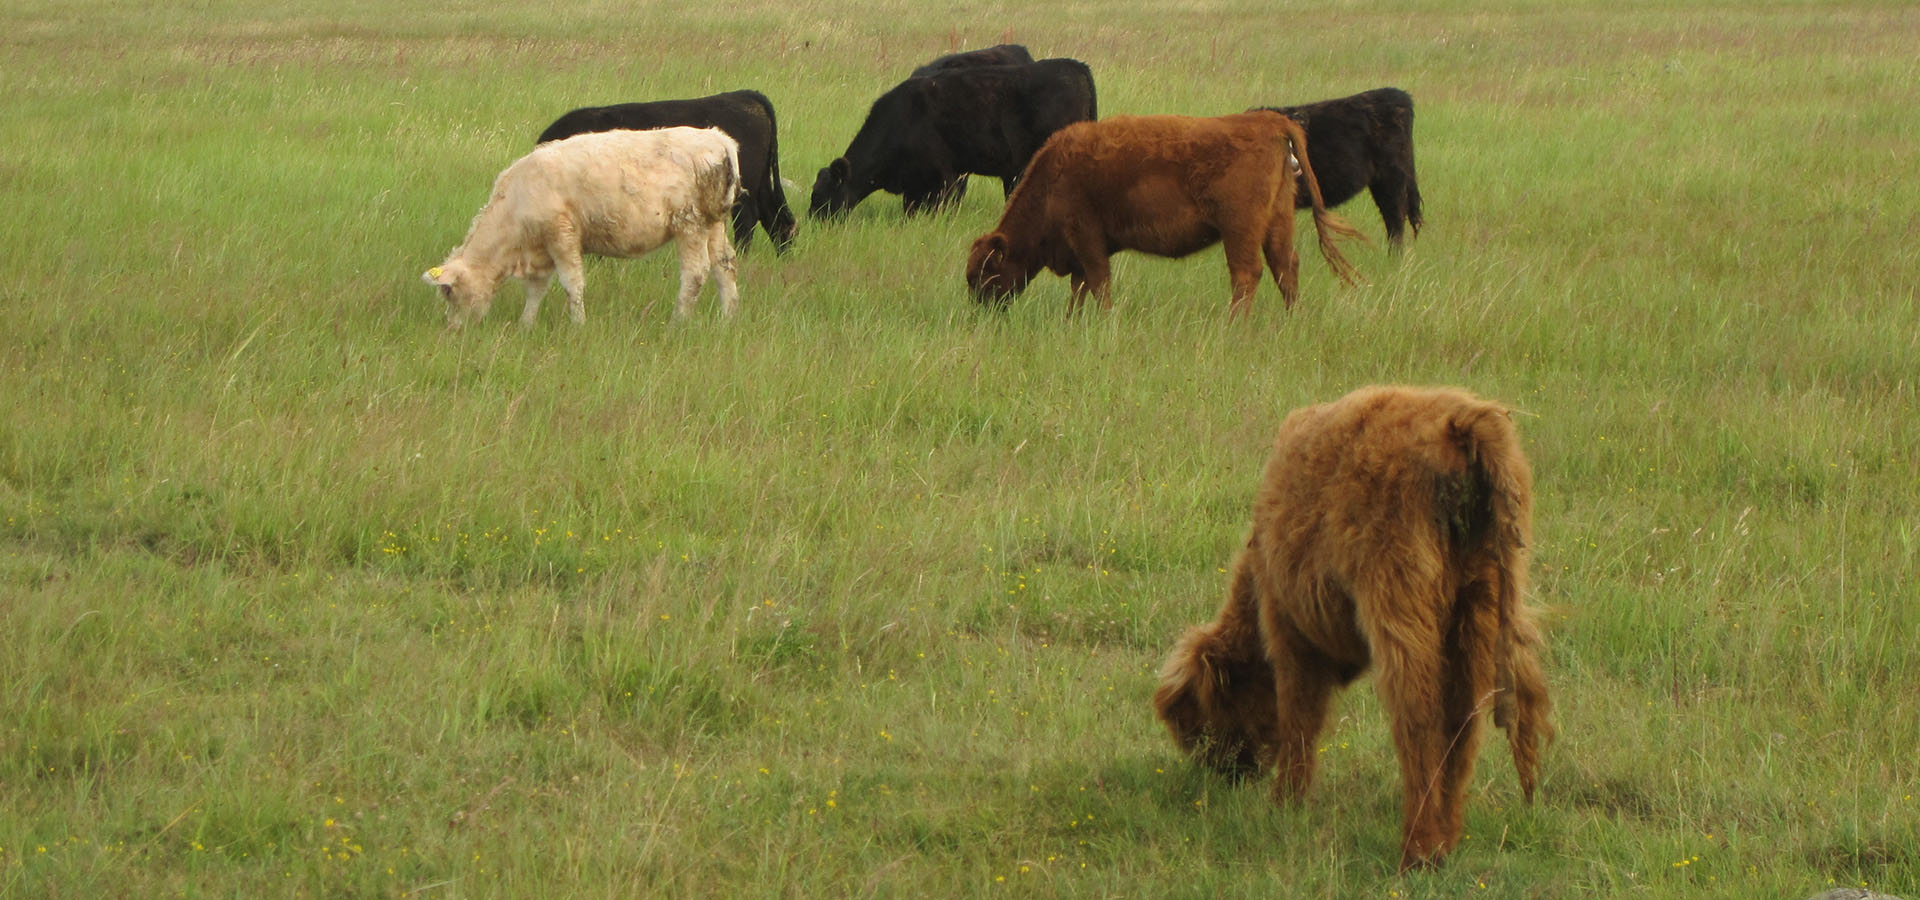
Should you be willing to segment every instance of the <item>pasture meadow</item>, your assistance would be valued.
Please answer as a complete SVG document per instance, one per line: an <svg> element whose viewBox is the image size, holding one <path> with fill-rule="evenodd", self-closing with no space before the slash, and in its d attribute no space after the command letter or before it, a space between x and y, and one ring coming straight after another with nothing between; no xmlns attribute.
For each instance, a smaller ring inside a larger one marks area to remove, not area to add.
<svg viewBox="0 0 1920 900"><path fill-rule="evenodd" d="M7 1L0 5L0 217L0 897L1797 897L1849 885L1920 898L1920 460L1920 9L1905 3L1389 3L737 4ZM529 333L510 285L487 320L453 337L420 274L460 241L495 175L570 107L756 87L774 99L792 204L853 135L871 100L920 61L1007 39L1092 65L1102 113L1223 113L1395 85L1412 92L1427 229L1395 258L1365 196L1339 210L1375 240L1345 250L1372 284L1344 289L1303 240L1302 302L1286 313L1269 279L1248 322L1229 323L1222 256L1116 258L1115 310L1064 321L1065 280L1047 275L1002 315L975 310L961 283L965 246L998 218L998 185L978 178L959 210L911 221L883 194L776 256L762 234L740 261L743 315L722 323L710 288L692 322L671 325L674 256L588 263L587 325L568 327L557 287ZM1441 871L1398 876L1398 768L1369 682L1341 698L1309 801L1288 809L1182 759L1148 708L1156 669L1181 629L1214 615L1272 433L1287 410L1375 382L1454 383L1516 406L1538 482L1535 599L1550 610L1549 667L1559 729L1536 805L1522 805L1501 735L1483 750L1464 844Z"/></svg>

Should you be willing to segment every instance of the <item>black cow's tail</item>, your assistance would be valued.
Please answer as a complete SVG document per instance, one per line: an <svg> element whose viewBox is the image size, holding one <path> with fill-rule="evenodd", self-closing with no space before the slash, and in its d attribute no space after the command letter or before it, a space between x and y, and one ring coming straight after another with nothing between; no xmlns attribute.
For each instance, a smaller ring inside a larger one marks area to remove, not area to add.
<svg viewBox="0 0 1920 900"><path fill-rule="evenodd" d="M756 91L748 91L749 96L760 105L768 121L769 133L767 166L768 170L767 182L752 200L757 206L760 221L774 243L777 252L784 253L791 247L798 230L797 219L786 198L779 162L777 121L772 103L766 96Z"/></svg>
<svg viewBox="0 0 1920 900"><path fill-rule="evenodd" d="M1407 221L1417 237L1424 223L1421 199L1413 156L1412 134L1414 119L1414 104L1410 95L1396 90L1395 100L1402 106L1405 112L1403 143L1407 154L1404 163L1406 182L1405 206Z"/></svg>
<svg viewBox="0 0 1920 900"><path fill-rule="evenodd" d="M1087 121L1097 121L1099 117L1097 106L1097 92L1090 67L1082 62L1078 68L1085 81L1087 104Z"/></svg>
<svg viewBox="0 0 1920 900"><path fill-rule="evenodd" d="M1407 179L1406 192L1406 208L1408 222L1417 237L1424 223L1421 199L1412 153L1412 143L1411 138L1413 111L1409 98L1408 113L1406 175Z"/></svg>
<svg viewBox="0 0 1920 900"><path fill-rule="evenodd" d="M1285 114L1276 114L1282 125L1287 147L1299 164L1300 175L1308 190L1321 254L1338 277L1350 286L1358 284L1361 279L1357 270L1340 252L1333 240L1335 235L1367 241L1365 235L1327 209L1310 161L1304 129ZM1281 173L1281 177L1292 181L1294 174L1290 169Z"/></svg>

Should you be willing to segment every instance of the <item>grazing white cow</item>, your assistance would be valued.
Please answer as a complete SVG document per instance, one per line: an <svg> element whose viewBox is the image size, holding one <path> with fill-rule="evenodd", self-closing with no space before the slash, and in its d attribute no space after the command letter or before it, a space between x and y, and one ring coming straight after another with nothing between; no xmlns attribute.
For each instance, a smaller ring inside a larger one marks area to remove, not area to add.
<svg viewBox="0 0 1920 900"><path fill-rule="evenodd" d="M496 180L490 199L475 218L463 244L423 276L446 300L450 330L485 316L500 282L511 276L525 280L526 298L520 324L532 326L549 281L556 272L568 298L568 315L576 325L584 322L582 253L621 258L641 257L670 241L678 241L682 278L675 315L686 318L710 272L717 280L723 315L732 315L739 305L734 252L728 236L729 216L740 186L737 142L716 128L673 127L653 130L593 132L545 144L510 165Z"/></svg>

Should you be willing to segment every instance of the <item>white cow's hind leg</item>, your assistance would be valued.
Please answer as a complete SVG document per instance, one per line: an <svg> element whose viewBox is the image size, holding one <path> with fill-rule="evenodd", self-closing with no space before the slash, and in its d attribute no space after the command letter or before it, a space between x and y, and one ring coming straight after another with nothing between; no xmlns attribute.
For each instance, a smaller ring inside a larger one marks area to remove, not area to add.
<svg viewBox="0 0 1920 900"><path fill-rule="evenodd" d="M705 235L683 234L675 238L680 250L681 272L681 285L676 304L675 318L684 320L689 316L706 279L709 266L709 255Z"/></svg>
<svg viewBox="0 0 1920 900"><path fill-rule="evenodd" d="M558 270L558 278L567 296L567 310L571 322L576 325L584 324L584 267L577 256L569 263L563 263Z"/></svg>
<svg viewBox="0 0 1920 900"><path fill-rule="evenodd" d="M727 233L726 223L722 221L713 225L709 231L708 248L712 275L717 281L723 316L731 317L737 312L739 305L736 258L734 250Z"/></svg>
<svg viewBox="0 0 1920 900"><path fill-rule="evenodd" d="M560 282L567 295L567 309L570 320L576 325L584 324L584 265L579 236L569 221L563 217L556 225L549 251Z"/></svg>

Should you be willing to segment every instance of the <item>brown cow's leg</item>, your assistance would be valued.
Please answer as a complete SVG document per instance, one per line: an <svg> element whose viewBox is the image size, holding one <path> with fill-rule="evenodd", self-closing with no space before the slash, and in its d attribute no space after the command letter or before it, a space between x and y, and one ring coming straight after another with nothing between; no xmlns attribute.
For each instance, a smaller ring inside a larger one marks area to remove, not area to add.
<svg viewBox="0 0 1920 900"><path fill-rule="evenodd" d="M1109 255L1103 233L1083 226L1064 228L1062 236L1077 264L1080 288L1078 299L1082 299L1089 292L1099 299L1103 311L1112 309L1110 282L1111 276ZM1078 312L1077 300L1072 310Z"/></svg>
<svg viewBox="0 0 1920 900"><path fill-rule="evenodd" d="M1242 229L1227 230L1223 227L1223 247L1225 251L1232 289L1232 298L1230 304L1230 319L1236 319L1249 314L1253 297L1260 279L1261 271L1261 254L1258 231Z"/></svg>
<svg viewBox="0 0 1920 900"><path fill-rule="evenodd" d="M1296 304L1298 293L1299 257L1294 245L1294 217L1289 209L1284 215L1277 215L1267 232L1264 249L1266 261L1282 294L1285 308L1289 310Z"/></svg>

